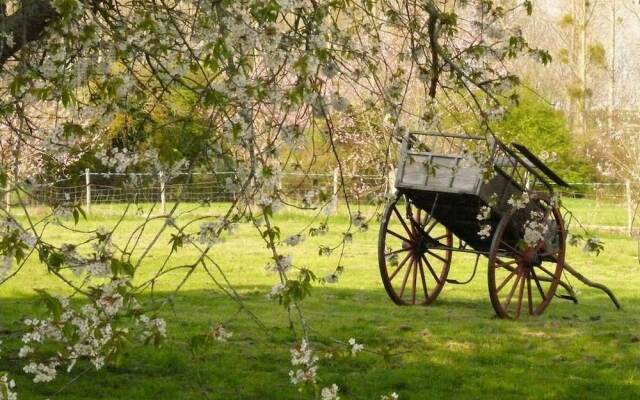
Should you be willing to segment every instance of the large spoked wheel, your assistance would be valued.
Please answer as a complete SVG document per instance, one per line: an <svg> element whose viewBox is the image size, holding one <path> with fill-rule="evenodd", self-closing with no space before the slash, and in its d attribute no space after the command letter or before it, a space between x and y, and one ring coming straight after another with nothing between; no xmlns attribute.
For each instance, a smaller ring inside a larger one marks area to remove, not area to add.
<svg viewBox="0 0 640 400"><path fill-rule="evenodd" d="M565 260L565 234L562 216L557 207L544 199L534 199L528 208L506 214L501 220L494 235L489 255L488 276L489 293L493 307L500 318L517 319L523 314L537 316L543 313L553 298L561 278Z"/></svg>
<svg viewBox="0 0 640 400"><path fill-rule="evenodd" d="M452 253L451 248L453 241L452 233L426 212L415 206L410 200L400 197L391 201L386 207L380 227L378 251L380 273L386 292L392 300L399 305L431 304L438 296L446 282L451 262Z"/></svg>

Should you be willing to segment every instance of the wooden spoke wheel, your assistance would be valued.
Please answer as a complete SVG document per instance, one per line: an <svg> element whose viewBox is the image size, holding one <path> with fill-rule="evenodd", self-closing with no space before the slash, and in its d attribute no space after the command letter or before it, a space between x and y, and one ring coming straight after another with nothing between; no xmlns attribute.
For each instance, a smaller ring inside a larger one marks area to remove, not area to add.
<svg viewBox="0 0 640 400"><path fill-rule="evenodd" d="M562 216L557 207L545 200L533 199L525 209L505 214L495 230L489 255L488 272L488 283L491 302L498 316L502 318L517 319L523 314L537 316L543 313L554 296L564 267L566 239Z"/></svg>
<svg viewBox="0 0 640 400"><path fill-rule="evenodd" d="M385 210L380 229L378 251L379 265L382 281L386 291L392 301L399 305L431 304L438 296L446 282L451 262L453 238L451 232L426 212L415 206L410 200L401 197L390 201Z"/></svg>

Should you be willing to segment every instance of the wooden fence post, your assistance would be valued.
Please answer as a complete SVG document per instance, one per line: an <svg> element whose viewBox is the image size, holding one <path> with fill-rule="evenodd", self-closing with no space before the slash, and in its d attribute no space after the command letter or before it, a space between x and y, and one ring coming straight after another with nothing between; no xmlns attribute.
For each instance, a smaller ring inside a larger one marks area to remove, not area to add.
<svg viewBox="0 0 640 400"><path fill-rule="evenodd" d="M87 213L91 213L91 187L90 172L89 168L85 168L85 183L86 191L85 208Z"/></svg>
<svg viewBox="0 0 640 400"><path fill-rule="evenodd" d="M396 168L391 168L387 176L387 181L386 194L387 196L394 195L396 191L395 186L396 172Z"/></svg>
<svg viewBox="0 0 640 400"><path fill-rule="evenodd" d="M163 214L166 214L166 208L165 187L165 182L163 170L159 172L160 187L160 191L161 209Z"/></svg>

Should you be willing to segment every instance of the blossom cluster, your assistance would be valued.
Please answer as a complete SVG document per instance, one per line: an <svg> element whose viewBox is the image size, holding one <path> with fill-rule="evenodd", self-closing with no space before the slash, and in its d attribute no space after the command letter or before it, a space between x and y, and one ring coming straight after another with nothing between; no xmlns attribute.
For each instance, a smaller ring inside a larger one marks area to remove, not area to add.
<svg viewBox="0 0 640 400"><path fill-rule="evenodd" d="M348 342L348 343L351 347L351 354L354 355L364 350L364 345L357 343L356 339L354 338L350 338Z"/></svg>
<svg viewBox="0 0 640 400"><path fill-rule="evenodd" d="M210 330L209 335L211 337L217 341L221 342L225 342L227 341L233 336L233 332L227 331L223 325L217 325Z"/></svg>
<svg viewBox="0 0 640 400"><path fill-rule="evenodd" d="M412 87L408 65L418 65L420 82L428 86L434 77L422 42L413 47L415 26L426 26L427 10L419 3L413 12L388 2L361 8L346 6L344 2L317 2L306 0L204 2L195 7L189 1L149 8L143 2L99 13L78 0L52 0L52 4L61 17L52 19L39 43L12 61L0 110L2 128L23 140L23 126L29 126L28 144L40 158L34 165L53 164L62 170L97 148L105 148L94 153L105 168L123 174L142 166L162 175L162 184L181 169L192 166L164 146L174 134L192 125L205 127L203 143L191 157L205 167L229 162L236 171L224 184L242 209L258 206L263 216L253 220L258 225L286 203L281 188L283 171L292 166L288 160L304 159L295 152L304 147L309 133L322 132L333 146L335 136L344 135L345 129L333 120L353 120L360 106L380 111L382 136L375 146L389 142L387 135L403 135L406 131L404 100ZM129 281L114 278L90 290L90 303L78 309L63 299L45 297L51 313L47 319L27 319L20 356L30 359L24 370L40 383L54 380L59 368L72 369L78 359L87 359L98 369L117 352L121 339L136 334L143 340L156 342L167 334L164 320L143 315L128 291ZM85 273L88 280L111 278L116 268L134 268L114 257L117 250L107 230L98 230L92 241L92 253L88 256L80 244L51 245L40 254L52 271L62 262L78 275ZM506 48L474 42L474 46L486 45L482 59L475 52L457 51L456 64L463 73L447 74L453 81L440 87L467 87L462 77L471 76L500 85L510 82L508 74L499 72L492 61L504 59ZM309 273L299 281L287 281L286 274L292 267L291 255L277 255L272 238L273 262L266 269L286 277L272 288L270 296L282 298L294 292L305 293L315 276ZM2 232L3 254L0 279L10 272L13 261L38 244L36 238L13 228ZM292 353L292 383L316 383L317 358L305 339ZM224 221L204 222L192 240L208 247L220 241L220 231L230 226ZM473 20L465 27L443 26L441 44L465 42L455 35L477 30ZM69 197L53 211L56 217L78 216ZM338 386L334 385L321 389L323 400L338 399ZM306 192L302 202L309 206L323 196L315 189ZM227 340L232 334L219 325L210 334L219 341ZM361 231L367 230L367 220L359 211L351 221ZM335 194L324 208L326 214L334 214L338 203ZM411 46L399 45L396 35L411 35ZM282 242L297 246L305 237L293 235ZM326 224L309 231L310 237L328 232ZM342 269L324 277L326 283L336 282ZM349 342L353 355L363 349L355 340ZM323 245L318 254L330 255L333 248ZM365 193L369 186L356 183L358 195ZM496 106L491 118L502 115L503 108ZM115 324L121 318L129 318L130 324ZM167 147L178 152L183 149L170 143ZM493 16L479 24L491 26ZM15 112L14 102L21 105L21 113ZM20 164L26 165L26 155L20 155ZM54 356L43 350L54 346ZM344 235L344 243L352 237L349 232ZM375 17L370 8L382 11ZM161 160L177 159L168 164Z"/></svg>
<svg viewBox="0 0 640 400"><path fill-rule="evenodd" d="M25 256L25 251L34 248L37 242L36 236L19 225L17 221L9 216L0 218L0 252L2 259L0 266L0 281L10 274L14 259L21 261Z"/></svg>
<svg viewBox="0 0 640 400"><path fill-rule="evenodd" d="M7 373L0 373L0 400L17 400L17 394L15 391L15 387L16 387L14 379L10 379Z"/></svg>
<svg viewBox="0 0 640 400"><path fill-rule="evenodd" d="M309 342L304 338L299 345L291 350L291 365L297 369L293 370L290 370L289 374L291 383L295 385L301 384L315 384L316 382L317 363L319 359L314 353Z"/></svg>
<svg viewBox="0 0 640 400"><path fill-rule="evenodd" d="M339 400L340 398L338 395L339 388L335 383L328 387L322 388L321 393L321 399L324 400Z"/></svg>
<svg viewBox="0 0 640 400"><path fill-rule="evenodd" d="M490 206L481 206L479 213L476 218L479 222L487 221L490 219L492 211ZM491 224L485 223L480 226L480 230L477 234L483 239L489 238L491 236L492 228Z"/></svg>
<svg viewBox="0 0 640 400"><path fill-rule="evenodd" d="M283 273L283 274L287 272L291 269L292 265L292 255L277 255L275 261L266 265L265 268L266 271L276 273Z"/></svg>
<svg viewBox="0 0 640 400"><path fill-rule="evenodd" d="M524 228L524 234L523 239L526 244L530 247L534 247L544 240L548 230L549 226L547 222L543 220L543 213L541 212L535 211L531 213L531 218L525 223Z"/></svg>
<svg viewBox="0 0 640 400"><path fill-rule="evenodd" d="M330 284L337 283L340 277L344 271L344 267L340 266L338 266L335 271L324 276L323 281Z"/></svg>
<svg viewBox="0 0 640 400"><path fill-rule="evenodd" d="M530 200L529 195L526 191L524 192L523 192L521 196L512 195L508 200L507 203L516 210L519 210L525 208L529 202Z"/></svg>
<svg viewBox="0 0 640 400"><path fill-rule="evenodd" d="M0 400L17 400L17 394L15 391L15 381L9 377L8 373L4 372L0 372ZM0 345L3 343L0 339ZM1 347L0 352L1 354Z"/></svg>
<svg viewBox="0 0 640 400"><path fill-rule="evenodd" d="M93 302L77 307L72 306L67 298L55 297L43 291L40 294L49 311L49 317L41 319L28 318L23 321L27 331L23 334L19 357L29 361L23 369L25 373L33 375L34 383L49 382L56 379L59 368L64 366L67 372L71 372L77 362L82 359L88 360L96 370L100 370L108 360L119 352L124 339L138 332L140 338L147 342L152 341L157 344L166 336L166 323L161 318L150 318L143 314L134 298L127 293L129 282L124 279L114 279L93 289ZM122 323L127 319L132 321L130 328ZM47 350L52 347L57 351L53 354Z"/></svg>

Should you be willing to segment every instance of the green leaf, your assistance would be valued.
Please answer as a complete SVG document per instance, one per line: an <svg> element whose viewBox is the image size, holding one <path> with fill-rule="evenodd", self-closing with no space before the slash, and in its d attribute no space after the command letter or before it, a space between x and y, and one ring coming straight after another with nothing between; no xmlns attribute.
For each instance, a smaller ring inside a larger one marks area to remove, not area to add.
<svg viewBox="0 0 640 400"><path fill-rule="evenodd" d="M72 213L75 225L77 225L79 221L79 213L77 209L75 207L72 211Z"/></svg>
<svg viewBox="0 0 640 400"><path fill-rule="evenodd" d="M133 277L135 272L134 266L128 261L124 261L116 259L111 259L111 268L112 272L115 276L124 275L131 277Z"/></svg>
<svg viewBox="0 0 640 400"><path fill-rule="evenodd" d="M72 213L74 220L75 225L77 225L81 215L86 222L87 218L86 214L82 208L78 205L77 205L73 207Z"/></svg>
<svg viewBox="0 0 640 400"><path fill-rule="evenodd" d="M39 296L39 302L44 305L51 314L56 322L61 316L63 311L63 307L59 299L55 298L43 289L34 289Z"/></svg>
<svg viewBox="0 0 640 400"><path fill-rule="evenodd" d="M65 108L69 106L72 102L73 97L71 92L68 87L63 87L61 91L61 99L62 103Z"/></svg>

